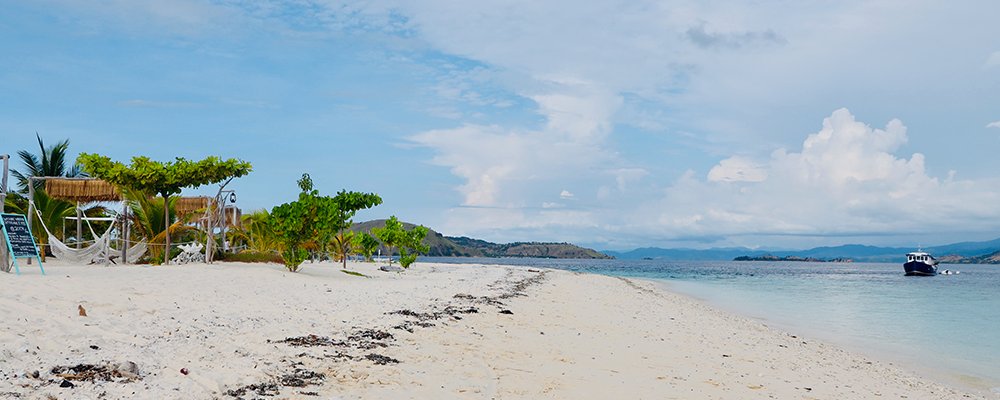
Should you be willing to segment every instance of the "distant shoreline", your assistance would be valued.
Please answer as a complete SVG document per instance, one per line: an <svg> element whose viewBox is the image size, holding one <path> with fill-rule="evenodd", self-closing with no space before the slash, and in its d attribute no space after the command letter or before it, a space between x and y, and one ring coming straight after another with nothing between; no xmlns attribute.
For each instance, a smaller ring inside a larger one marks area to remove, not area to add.
<svg viewBox="0 0 1000 400"><path fill-rule="evenodd" d="M840 257L841 258L822 259L809 257L787 256L782 256L765 255L761 256L739 256L734 258L733 261L762 261L773 262L777 261L800 262L828 262L851 263L855 261L853 259Z"/></svg>

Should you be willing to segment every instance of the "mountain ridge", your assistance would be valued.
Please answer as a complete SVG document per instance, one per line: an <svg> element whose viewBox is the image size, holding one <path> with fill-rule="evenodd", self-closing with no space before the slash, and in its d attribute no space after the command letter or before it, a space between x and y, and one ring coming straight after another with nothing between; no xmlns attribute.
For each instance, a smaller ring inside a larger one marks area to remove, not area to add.
<svg viewBox="0 0 1000 400"><path fill-rule="evenodd" d="M802 250L767 250L742 247L731 247L704 249L646 247L627 251L603 251L603 253L621 259L640 259L644 258L701 261L728 261L738 257L762 257L766 256L826 259L847 258L861 262L903 262L907 253L917 249L913 248L872 246L857 244L847 244L836 246L823 246ZM969 241L922 248L940 259L944 259L957 263L977 262L984 263L1000 263L1000 254L993 254L1000 252L1000 238L977 242Z"/></svg>
<svg viewBox="0 0 1000 400"><path fill-rule="evenodd" d="M483 240L466 237L457 237L445 236L438 232L428 228L428 234L423 243L431 248L426 255L437 257L518 257L592 259L608 259L613 258L595 250L563 242L530 242L494 243ZM351 230L357 232L370 232L372 228L385 226L385 219L379 219L352 224ZM403 222L405 229L412 229L416 224Z"/></svg>

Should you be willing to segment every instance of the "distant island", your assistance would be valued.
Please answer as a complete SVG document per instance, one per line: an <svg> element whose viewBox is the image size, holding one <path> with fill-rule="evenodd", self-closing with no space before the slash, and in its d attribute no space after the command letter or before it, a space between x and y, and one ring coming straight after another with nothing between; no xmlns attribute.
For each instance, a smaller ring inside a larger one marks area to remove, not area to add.
<svg viewBox="0 0 1000 400"><path fill-rule="evenodd" d="M947 255L942 257L938 257L938 259L941 263L954 264L1000 264L1000 251L998 251L991 254L976 256Z"/></svg>
<svg viewBox="0 0 1000 400"><path fill-rule="evenodd" d="M739 256L734 258L733 261L782 261L805 262L832 262L849 263L854 261L849 258L839 258L823 259L810 257L788 256L776 256L768 254L767 255L755 256Z"/></svg>
<svg viewBox="0 0 1000 400"><path fill-rule="evenodd" d="M918 246L910 247L885 247L855 244L817 247L803 250L736 247L726 247L702 249L645 247L626 251L605 250L603 252L618 259L637 259L709 261L729 261L737 257L761 257L765 256L811 258L821 260L851 259L855 262L898 263L905 262L905 254L917 250ZM962 242L933 246L925 246L921 249L931 254L943 263L968 264L1000 264L1000 238L975 242Z"/></svg>
<svg viewBox="0 0 1000 400"><path fill-rule="evenodd" d="M501 244L465 237L455 237L445 236L431 229L423 242L431 248L426 255L433 257L487 257L492 258L513 257L567 259L613 259L613 257L595 250L568 243L544 242L518 242ZM354 224L350 230L367 232L376 227L384 226L386 220L375 220ZM413 224L403 222L407 230L412 228Z"/></svg>

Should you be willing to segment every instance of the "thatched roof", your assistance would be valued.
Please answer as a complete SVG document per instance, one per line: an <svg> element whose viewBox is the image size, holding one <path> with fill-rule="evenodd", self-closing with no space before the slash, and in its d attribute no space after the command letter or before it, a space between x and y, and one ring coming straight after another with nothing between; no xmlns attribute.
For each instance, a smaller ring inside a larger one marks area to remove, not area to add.
<svg viewBox="0 0 1000 400"><path fill-rule="evenodd" d="M204 212L204 209L207 208L210 202L214 203L214 200L207 196L198 196L194 197L178 197L174 203L174 208L177 215L182 216L197 212Z"/></svg>
<svg viewBox="0 0 1000 400"><path fill-rule="evenodd" d="M205 196L198 196L196 197L178 197L175 201L174 205L175 213L180 217L197 214L194 220L203 222L207 219L204 214L209 203L215 208L215 199ZM239 207L235 208L235 217L232 206L228 207L225 213L226 225L241 225L242 210ZM215 209L212 218L214 224L218 224L218 219L217 209Z"/></svg>
<svg viewBox="0 0 1000 400"><path fill-rule="evenodd" d="M82 203L101 201L120 201L122 196L116 187L105 181L99 179L89 178L45 178L45 193L52 197L63 200Z"/></svg>

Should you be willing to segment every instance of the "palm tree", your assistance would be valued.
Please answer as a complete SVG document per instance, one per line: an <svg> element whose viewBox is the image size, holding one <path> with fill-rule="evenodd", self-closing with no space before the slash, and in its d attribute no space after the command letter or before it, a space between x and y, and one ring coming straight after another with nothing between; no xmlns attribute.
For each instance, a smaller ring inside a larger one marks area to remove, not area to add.
<svg viewBox="0 0 1000 400"><path fill-rule="evenodd" d="M83 177L87 175L80 170L80 165L75 163L67 169L66 156L69 144L68 138L47 148L36 131L36 136L39 146L40 153L37 155L21 149L18 154L24 165L24 171L14 170L10 173L18 179L20 188L23 194L27 192L29 177ZM36 181L36 190L44 184L40 181Z"/></svg>
<svg viewBox="0 0 1000 400"><path fill-rule="evenodd" d="M171 197L168 202L168 210L164 210L163 197L152 197L140 192L125 190L123 194L127 200L133 220L136 233L140 236L147 238L149 246L150 258L155 263L162 262L164 258L164 246L166 238L165 220L160 217L166 213L170 216L170 220L174 221L169 228L170 235L175 236L181 233L194 229L187 225L187 221L180 219L175 219L174 203L178 197Z"/></svg>
<svg viewBox="0 0 1000 400"><path fill-rule="evenodd" d="M340 260L344 269L346 269L347 265L346 263L347 259L355 250L354 241L355 232L347 230L348 231L343 231L334 236L331 243L334 249L335 260Z"/></svg>
<svg viewBox="0 0 1000 400"><path fill-rule="evenodd" d="M277 236L268 220L270 215L267 210L262 209L242 216L240 226L229 231L233 242L241 242L246 245L246 250L257 253L280 253L282 249L280 241Z"/></svg>
<svg viewBox="0 0 1000 400"><path fill-rule="evenodd" d="M54 229L64 223L66 217L74 216L76 208L73 203L50 197L42 190L34 191L34 196L33 201L37 210L40 215L32 215L36 227L32 233L36 238L39 248L42 249L40 256L43 261L45 260L45 249L49 242L47 233L45 229L38 229L38 223L40 222L49 229ZM28 215L27 203L23 204L8 202L7 205L13 212ZM51 233L60 240L64 240L59 229Z"/></svg>
<svg viewBox="0 0 1000 400"><path fill-rule="evenodd" d="M80 177L84 175L77 164L67 168L66 156L69 144L68 138L52 146L46 147L36 131L36 136L39 146L39 154L34 154L26 150L17 152L23 163L23 170L12 170L11 174L18 179L22 194L27 194L29 178L49 176ZM64 217L75 215L75 206L70 202L50 197L43 191L43 181L35 181L35 196L31 199L41 216L41 221L37 215L30 215L34 222L40 222L52 229L64 223ZM19 198L8 198L7 206L19 211L23 214L29 215L26 196ZM48 238L43 229L35 229L33 233L42 249L48 242ZM90 215L103 210L103 207L99 209L89 209L84 212ZM52 233L61 240L66 239L60 230ZM80 232L75 232L78 241L82 236ZM44 250L41 255L44 260Z"/></svg>

